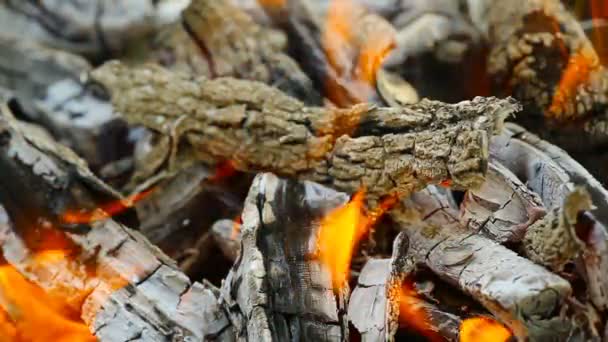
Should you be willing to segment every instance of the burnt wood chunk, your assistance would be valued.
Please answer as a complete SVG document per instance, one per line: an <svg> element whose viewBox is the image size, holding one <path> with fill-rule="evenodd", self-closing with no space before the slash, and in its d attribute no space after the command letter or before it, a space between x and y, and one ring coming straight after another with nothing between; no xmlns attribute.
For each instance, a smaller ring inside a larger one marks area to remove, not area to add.
<svg viewBox="0 0 608 342"><path fill-rule="evenodd" d="M429 186L425 191L414 194L403 207L394 209L391 214L394 220L403 227L409 241L402 250L404 259L411 258L414 262L430 269L442 279L470 295L511 329L517 338L546 338L550 336L559 336L575 329L575 326L555 313L555 308L563 306L573 291L568 281L493 241L485 237L462 228L457 221L458 214L441 192Z"/></svg>
<svg viewBox="0 0 608 342"><path fill-rule="evenodd" d="M333 291L331 275L315 255L318 221L332 209L347 202L348 196L310 182L281 179L272 174L264 173L255 178L246 201L242 217L241 234L241 251L222 288L222 297L238 338L260 341L306 340L311 341L348 341L346 309L346 291Z"/></svg>

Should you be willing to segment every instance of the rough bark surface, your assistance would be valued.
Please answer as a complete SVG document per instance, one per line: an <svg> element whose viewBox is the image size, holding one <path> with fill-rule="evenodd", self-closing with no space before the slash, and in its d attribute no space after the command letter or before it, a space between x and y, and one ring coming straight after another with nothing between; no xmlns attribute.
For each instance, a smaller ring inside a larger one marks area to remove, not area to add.
<svg viewBox="0 0 608 342"><path fill-rule="evenodd" d="M550 120L565 121L578 119L597 113L605 113L608 103L608 82L606 82L606 70L599 65L599 59L584 31L572 13L559 0L520 0L508 3L480 0L470 0L469 4L475 21L488 40L491 47L488 65L488 72L495 77L500 85L511 88L513 96L534 106ZM571 89L559 89L560 81L572 59L577 55L588 59L587 63L579 65L580 71L590 73ZM594 129L603 130L599 126Z"/></svg>
<svg viewBox="0 0 608 342"><path fill-rule="evenodd" d="M491 240L460 227L457 220L457 214L442 194L431 188L415 194L406 202L405 207L415 209L394 209L391 213L394 220L402 226L409 239L409 247L402 251L416 262L430 269L445 281L459 288L474 298L504 323L509 326L518 338L547 338L551 336L560 336L575 329L571 322L555 315L555 308L563 306L572 292L572 288L566 280Z"/></svg>
<svg viewBox="0 0 608 342"><path fill-rule="evenodd" d="M130 123L143 125L169 138L174 149L165 153L170 165L175 156L178 142L187 142L190 147L186 152L197 154L192 158L213 163L230 159L236 169L244 171L272 171L278 174L317 181L339 190L351 193L365 185L372 200L391 193L408 194L430 183L437 183L448 180L455 188L467 188L481 185L487 166L487 146L489 137L500 129L503 119L519 109L510 99L478 98L452 105L428 100L401 108L378 108L364 103L346 110L333 110L316 107L305 107L302 103L260 83L224 78L209 80L201 78L194 80L152 65L143 68L131 69L113 61L93 72L92 77L110 89L115 106Z"/></svg>
<svg viewBox="0 0 608 342"><path fill-rule="evenodd" d="M240 254L222 287L222 297L238 338L246 338L250 341L277 341L298 340L321 341L348 341L348 331L345 294L340 292L334 294L330 273L315 256L318 221L333 208L348 202L348 196L309 182L301 182L280 179L274 175L266 173L255 178L246 201L242 217L241 236L242 245Z"/></svg>
<svg viewBox="0 0 608 342"><path fill-rule="evenodd" d="M210 68L211 77L221 77L232 76L236 78L254 80L272 85L310 105L317 105L321 104L322 99L307 75L303 73L298 64L287 55L281 51L282 45L278 42L270 31L264 29L252 20L249 15L227 0L194 0L183 13L183 25L192 38L206 54Z"/></svg>
<svg viewBox="0 0 608 342"><path fill-rule="evenodd" d="M62 219L66 209L92 210L99 202L118 198L117 194L92 175L84 163L69 150L18 124L3 107L0 123L0 167L2 171L0 197L3 206L1 230L3 257L28 279L49 292L58 291L68 296L70 302L80 310L82 319L101 341L123 341L127 340L162 341L202 340L207 335L229 334L228 320L217 304L217 292L210 286L190 282L186 276L177 269L173 262L138 233L111 219L107 219L75 225L68 224ZM46 236L57 236L66 241L69 257L57 264L37 262L36 255L45 250Z"/></svg>

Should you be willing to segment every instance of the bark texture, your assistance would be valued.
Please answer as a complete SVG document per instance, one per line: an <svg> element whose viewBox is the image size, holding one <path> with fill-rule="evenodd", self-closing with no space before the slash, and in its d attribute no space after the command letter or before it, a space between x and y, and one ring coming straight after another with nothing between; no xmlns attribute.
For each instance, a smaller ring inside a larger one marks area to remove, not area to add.
<svg viewBox="0 0 608 342"><path fill-rule="evenodd" d="M227 78L208 80L203 78L193 79L152 65L142 68L130 69L114 61L92 72L92 77L103 84L110 90L116 108L132 124L141 124L164 135L173 147L166 150L169 166L179 153L176 149L178 143L186 142L188 149L182 149L181 154L190 153L198 160L213 163L230 159L236 169L244 171L272 171L281 175L313 180L350 193L365 185L372 200L391 193L408 194L428 184L449 181L456 188L476 187L482 182L487 166L487 149L489 137L500 129L504 118L518 110L518 106L509 99L480 98L451 105L427 100L401 108L378 108L364 103L346 110L334 110L315 107L306 107L300 102L262 84Z"/></svg>

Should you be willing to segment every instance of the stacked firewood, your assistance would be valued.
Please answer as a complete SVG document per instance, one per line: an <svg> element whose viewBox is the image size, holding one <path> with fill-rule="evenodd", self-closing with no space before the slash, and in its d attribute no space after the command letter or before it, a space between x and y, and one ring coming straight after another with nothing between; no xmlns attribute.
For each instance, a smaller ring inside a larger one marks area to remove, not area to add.
<svg viewBox="0 0 608 342"><path fill-rule="evenodd" d="M140 0L121 3L109 0L45 2L0 0L0 327L1 341L73 340L78 341L349 341L420 340L443 341L602 341L608 339L608 192L601 183L608 179L603 149L608 135L608 74L580 18L558 0L371 1L367 0Z"/></svg>

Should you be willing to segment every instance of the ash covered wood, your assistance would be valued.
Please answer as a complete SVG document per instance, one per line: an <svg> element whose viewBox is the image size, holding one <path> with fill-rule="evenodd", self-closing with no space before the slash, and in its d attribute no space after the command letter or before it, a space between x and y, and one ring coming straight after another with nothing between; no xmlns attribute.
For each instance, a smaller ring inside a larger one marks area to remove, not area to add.
<svg viewBox="0 0 608 342"><path fill-rule="evenodd" d="M63 219L67 209L93 210L99 202L118 198L118 194L98 180L86 167L85 163L69 150L17 124L7 108L3 108L0 120L1 143L0 148L1 181L0 199L6 211L2 210L2 250L5 259L29 280L50 292L57 291L67 295L93 333L103 341L122 341L140 338L147 341L165 341L172 338L183 339L203 339L206 335L229 334L228 321L217 304L217 292L210 286L193 283L177 269L174 263L140 234L112 219L108 219L72 226ZM67 257L61 264L36 262L36 253L45 252L46 238L55 235L66 241Z"/></svg>
<svg viewBox="0 0 608 342"><path fill-rule="evenodd" d="M323 341L348 341L346 309L347 292L334 292L330 273L315 256L318 221L333 208L348 202L348 196L309 182L301 182L279 178L272 174L264 173L255 178L245 203L241 228L241 251L222 288L222 297L238 338L262 341L306 340Z"/></svg>
<svg viewBox="0 0 608 342"><path fill-rule="evenodd" d="M454 187L465 188L477 186L482 182L487 165L487 145L489 137L500 129L503 119L518 110L518 106L509 99L478 98L452 105L427 100L401 108L379 108L365 103L346 110L337 110L314 107L305 107L302 103L260 83L224 78L210 80L202 78L195 79L151 65L141 68L131 69L113 61L94 71L92 77L106 86L110 91L116 107L131 124L142 124L170 139L172 148L165 157L170 165L179 153L176 149L178 143L187 142L189 148L181 153L191 153L195 159L210 163L231 159L235 168L244 171L269 170L282 175L314 180L351 193L365 185L372 200L391 193L408 194L428 184L449 180Z"/></svg>
<svg viewBox="0 0 608 342"><path fill-rule="evenodd" d="M32 42L0 36L0 86L11 90L21 109L20 117L44 126L61 142L75 150L79 155L84 157L92 168L96 170L110 162L129 156L130 144L127 138L128 130L125 123L114 112L112 106L102 92L84 83L81 79L91 68L88 62L80 56L57 50L47 48Z"/></svg>
<svg viewBox="0 0 608 342"><path fill-rule="evenodd" d="M538 195L531 191L510 171L496 161L490 163L485 182L477 189L468 190L460 207L460 223L468 228L479 232L500 243L509 242L518 242L522 240L529 226L544 216L546 211Z"/></svg>
<svg viewBox="0 0 608 342"><path fill-rule="evenodd" d="M572 291L571 285L566 280L489 239L461 228L457 220L457 213L441 192L429 188L414 195L407 201L404 208L418 208L418 213L405 209L396 209L391 212L393 219L402 226L409 241L409 248L401 251L401 258L408 258L430 269L446 282L458 287L481 303L488 310L509 327L518 338L548 338L552 336L561 336L577 329L572 322L556 314L556 308L564 306Z"/></svg>

